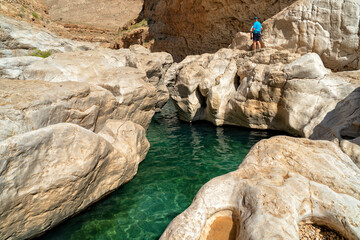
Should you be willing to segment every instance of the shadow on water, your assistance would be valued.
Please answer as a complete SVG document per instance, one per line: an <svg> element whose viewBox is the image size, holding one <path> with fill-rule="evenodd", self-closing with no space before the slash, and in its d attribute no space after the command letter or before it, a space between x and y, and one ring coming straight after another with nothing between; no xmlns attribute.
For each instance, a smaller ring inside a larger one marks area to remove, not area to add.
<svg viewBox="0 0 360 240"><path fill-rule="evenodd" d="M140 164L138 173L133 180L80 214L68 220L37 239L129 239L158 239L170 221L189 206L200 187L214 177L236 170L239 165L252 146L259 140L284 133L271 131L260 131L228 126L222 127L216 127L206 122L187 123L179 121L175 108L170 101L163 109L162 113L156 114L147 132L147 136L152 146L145 160Z"/></svg>

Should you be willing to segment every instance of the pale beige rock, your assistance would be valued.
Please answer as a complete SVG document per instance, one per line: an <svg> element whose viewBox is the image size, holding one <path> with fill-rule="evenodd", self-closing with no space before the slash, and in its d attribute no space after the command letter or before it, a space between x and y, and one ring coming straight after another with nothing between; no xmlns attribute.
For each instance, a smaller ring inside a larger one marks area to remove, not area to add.
<svg viewBox="0 0 360 240"><path fill-rule="evenodd" d="M150 50L145 48L140 45L132 45L129 49L133 54L128 59L128 65L135 67L140 70L145 72L149 82L157 89L157 99L156 110L159 110L165 105L169 98L169 92L167 88L171 83L165 81L165 75L173 63L173 59L171 55L167 53L163 52L155 52L151 53Z"/></svg>
<svg viewBox="0 0 360 240"><path fill-rule="evenodd" d="M268 48L273 48L291 50L301 53L312 52L318 53L322 59L326 67L336 70L360 69L359 38L360 2L352 0L299 0L272 17L266 20L263 24L264 31L262 37L263 45ZM238 46L243 47L239 43L240 39L235 40ZM243 41L243 46L248 44Z"/></svg>
<svg viewBox="0 0 360 240"><path fill-rule="evenodd" d="M133 46L132 48L116 50L105 49L92 51L81 52L61 53L55 54L41 61L35 63L25 68L22 79L37 79L54 82L71 81L89 82L103 87L110 90L119 101L121 105L129 108L119 112L125 118L140 124L147 128L156 109L160 109L168 100L169 94L164 81L164 76L173 61L171 55L166 53L153 53L141 46ZM144 116L138 115L142 112Z"/></svg>
<svg viewBox="0 0 360 240"><path fill-rule="evenodd" d="M309 137L314 129L324 118L326 114L334 109L337 103L349 95L356 88L360 86L360 75L354 71L353 76L341 73L331 73L324 68L318 56L312 53L301 57L297 54L271 49L267 49L257 52L248 52L236 50L223 49L214 54L206 54L199 56L189 56L182 62L170 68L167 77L176 79L172 97L179 111L181 119L187 121L206 120L218 125L226 124L261 129L270 129L283 130L295 135ZM302 63L307 70L297 67ZM307 64L308 60L312 64Z"/></svg>
<svg viewBox="0 0 360 240"><path fill-rule="evenodd" d="M315 127L310 139L321 139L333 141L339 144L342 150L351 157L356 164L360 167L360 87L359 87L346 97L346 98L339 102L333 110L327 113L323 121Z"/></svg>
<svg viewBox="0 0 360 240"><path fill-rule="evenodd" d="M55 83L51 83L43 81L36 81L6 80L2 79L0 82L0 141L9 137L45 127L54 124L64 122L74 123L87 129L97 132L101 130L107 119L116 117L119 106L117 99L108 91L100 87L83 83L71 82Z"/></svg>
<svg viewBox="0 0 360 240"><path fill-rule="evenodd" d="M254 146L237 170L228 174L213 179L203 186L199 191L190 207L172 221L163 234L160 239L206 239L211 225L216 218L223 217L231 217L236 225L237 239L260 239L299 239L299 224L310 223L325 225L339 233L347 239L360 239L360 186L359 182L360 170L352 161L336 144L326 141L317 141L284 137L275 137L270 139L261 141Z"/></svg>
<svg viewBox="0 0 360 240"><path fill-rule="evenodd" d="M104 128L98 135L77 125L66 123L61 123L12 137L0 142L0 216L0 234L2 239L23 239L30 238L49 229L67 218L79 212L131 179L136 174L138 165L144 158L149 148L149 144L145 136L145 131L142 127L131 122L112 121L106 123Z"/></svg>
<svg viewBox="0 0 360 240"><path fill-rule="evenodd" d="M322 78L326 75L330 73L331 71L325 68L321 59L318 54L314 53L309 53L300 57L294 61L284 66L284 72L286 76L287 79L311 79Z"/></svg>
<svg viewBox="0 0 360 240"><path fill-rule="evenodd" d="M24 50L22 51L3 52L7 57L23 55L24 56L28 55L32 53L33 49L38 49L43 51L60 52L67 52L77 50L84 50L96 48L96 45L88 43L72 41L67 39L61 38L47 31L43 28L41 28L34 26L29 23L23 21L19 21L2 15L0 15L0 50Z"/></svg>
<svg viewBox="0 0 360 240"><path fill-rule="evenodd" d="M0 58L0 78L17 79L21 77L19 76L22 76L24 68L32 63L41 59L42 58L31 56L19 56L21 57L16 57Z"/></svg>

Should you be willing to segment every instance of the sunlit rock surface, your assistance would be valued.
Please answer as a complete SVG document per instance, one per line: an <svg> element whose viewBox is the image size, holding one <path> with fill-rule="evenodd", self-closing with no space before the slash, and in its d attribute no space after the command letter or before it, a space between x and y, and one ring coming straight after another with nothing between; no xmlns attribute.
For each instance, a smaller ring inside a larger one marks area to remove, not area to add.
<svg viewBox="0 0 360 240"><path fill-rule="evenodd" d="M355 71L352 76L346 73L333 73L325 68L318 55L313 52L302 56L286 51L267 49L257 52L249 52L237 50L223 49L214 54L205 54L198 56L188 56L185 60L169 69L167 77L175 79L175 84L172 97L179 111L180 118L186 121L207 120L219 126L225 124L261 129L273 129L286 131L292 134L307 137L311 135L313 130L336 105L360 86L360 75Z"/></svg>
<svg viewBox="0 0 360 240"><path fill-rule="evenodd" d="M277 14L266 20L263 24L264 32L263 30L262 41L267 48L273 48L291 50L301 53L312 52L316 52L324 62L325 66L334 70L352 70L360 68L359 39L360 2L351 0L299 0ZM237 35L233 45L242 48L247 44L244 40L240 41L241 35Z"/></svg>
<svg viewBox="0 0 360 240"><path fill-rule="evenodd" d="M56 124L37 130L14 136L0 142L0 198L1 202L0 209L1 216L0 227L0 234L3 239L25 239L35 236L77 213L133 178L137 171L138 164L144 159L149 148L149 144L145 136L145 130L141 126L128 121L109 120L98 134L92 132L75 124L65 123Z"/></svg>
<svg viewBox="0 0 360 240"><path fill-rule="evenodd" d="M110 90L123 106L135 105L134 109L123 110L125 114L134 110L141 111L148 116L146 120L128 117L127 118L147 127L155 110L159 110L167 101L169 97L169 93L164 78L166 72L173 62L171 55L167 53L151 53L149 50L137 45L127 49L113 50L105 49L90 51L55 54L47 58L32 64L24 69L22 79L38 79L53 82L73 81L93 83Z"/></svg>
<svg viewBox="0 0 360 240"><path fill-rule="evenodd" d="M116 117L119 105L115 97L108 91L100 87L84 83L71 82L57 83L51 83L43 81L36 81L8 80L0 79L0 140L30 131L38 129L54 124L65 122L73 123L90 130L97 132L102 129L107 119Z"/></svg>
<svg viewBox="0 0 360 240"><path fill-rule="evenodd" d="M10 57L31 55L34 49L37 49L42 51L63 52L67 52L76 50L78 51L92 49L96 48L96 45L89 43L72 41L68 39L61 38L43 28L40 28L24 21L19 21L6 16L0 15L0 57Z"/></svg>
<svg viewBox="0 0 360 240"><path fill-rule="evenodd" d="M284 137L276 137L261 141L254 146L237 170L228 174L213 179L203 186L199 191L190 207L172 221L163 234L160 239L207 239L215 225L219 225L219 221L227 220L234 226L231 234L239 239L299 239L299 224L306 223L314 223L320 225L325 225L339 233L347 239L360 239L360 186L359 182L360 170L347 155L343 153L337 145L328 141L317 141Z"/></svg>

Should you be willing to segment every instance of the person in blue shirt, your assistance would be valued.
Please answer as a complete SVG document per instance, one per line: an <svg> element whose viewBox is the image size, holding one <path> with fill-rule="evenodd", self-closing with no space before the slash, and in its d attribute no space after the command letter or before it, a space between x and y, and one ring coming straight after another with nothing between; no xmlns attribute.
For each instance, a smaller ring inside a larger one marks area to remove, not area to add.
<svg viewBox="0 0 360 240"><path fill-rule="evenodd" d="M253 49L256 50L256 46L258 45L259 50L261 47L260 41L261 37L261 32L263 29L260 22L259 22L257 17L254 17L254 23L251 29L252 37L251 37L253 40Z"/></svg>

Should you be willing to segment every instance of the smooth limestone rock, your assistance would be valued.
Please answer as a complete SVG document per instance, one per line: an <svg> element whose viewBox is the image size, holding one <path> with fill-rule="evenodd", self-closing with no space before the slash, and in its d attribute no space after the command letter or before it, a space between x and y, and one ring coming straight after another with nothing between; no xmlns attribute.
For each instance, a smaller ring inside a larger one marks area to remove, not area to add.
<svg viewBox="0 0 360 240"><path fill-rule="evenodd" d="M360 170L352 161L337 145L328 141L317 141L285 137L276 137L261 141L254 146L237 170L211 180L200 189L190 207L172 221L162 235L160 240L171 239L208 239L209 234L213 236L217 226L234 226L232 232L228 232L220 231L224 235L234 235L239 239L251 239L255 240L272 239L299 239L299 224L310 223L325 225L339 233L347 239L360 239L360 186L359 182Z"/></svg>
<svg viewBox="0 0 360 240"><path fill-rule="evenodd" d="M339 102L333 110L327 114L322 122L314 128L314 130L310 138L313 139L321 139L333 141L339 144L342 150L352 158L356 164L360 167L360 87L358 87L350 94L346 98Z"/></svg>
<svg viewBox="0 0 360 240"><path fill-rule="evenodd" d="M129 49L112 50L106 49L92 51L63 53L55 54L41 61L39 61L25 68L22 79L38 79L53 82L71 81L88 82L98 85L110 90L119 101L120 105L131 107L131 105L137 106L137 113L133 108L122 111L126 118L136 122L147 128L155 111L159 109L166 103L169 98L169 94L163 77L173 61L171 55L167 53L153 53L141 46L134 46ZM142 112L146 117L132 116L132 114L138 115Z"/></svg>
<svg viewBox="0 0 360 240"><path fill-rule="evenodd" d="M265 47L272 48L291 50L301 53L312 52L319 54L326 67L336 70L351 70L360 68L359 38L360 2L352 0L298 0L294 4L290 5L274 16L266 20L263 24L264 32L263 30L262 41ZM242 35L237 35L232 45L235 47L243 48L249 44L244 39L240 39Z"/></svg>
<svg viewBox="0 0 360 240"><path fill-rule="evenodd" d="M311 135L314 129L324 118L326 114L334 109L337 103L349 95L356 88L360 86L359 75L351 77L343 73L332 73L324 67L317 54L307 54L303 56L293 53L271 49L267 49L257 52L249 52L237 50L223 49L214 54L206 54L199 56L189 56L182 62L170 68L166 77L176 79L172 97L179 111L180 118L186 121L207 120L219 126L225 124L261 129L273 129L286 131L292 134L307 137ZM299 68L301 64L305 68Z"/></svg>
<svg viewBox="0 0 360 240"><path fill-rule="evenodd" d="M323 77L331 72L330 70L325 68L321 59L318 54L314 53L308 53L299 58L292 62L288 64L284 67L284 72L286 76L287 79L312 79L323 78Z"/></svg>
<svg viewBox="0 0 360 240"><path fill-rule="evenodd" d="M68 123L60 123L12 137L0 142L0 213L1 217L0 226L0 234L2 239L26 239L37 235L79 212L128 181L136 174L138 165L144 158L149 148L149 144L145 136L145 130L139 125L129 122L111 120L106 123L103 130L96 134L77 125Z"/></svg>
<svg viewBox="0 0 360 240"><path fill-rule="evenodd" d="M165 76L168 70L173 64L173 60L172 56L168 53L162 52L151 52L150 50L139 45L132 45L129 49L133 54L127 58L129 66L135 67L140 70L145 72L149 82L157 89L157 99L156 110L158 111L165 105L169 98L168 86L172 84L172 82L168 82L165 80Z"/></svg>
<svg viewBox="0 0 360 240"><path fill-rule="evenodd" d="M18 57L12 57L0 58L0 78L17 79L21 77L19 76L22 76L24 68L34 62L40 60L40 58L39 57L31 56L22 56Z"/></svg>
<svg viewBox="0 0 360 240"><path fill-rule="evenodd" d="M77 50L84 50L93 49L97 47L95 44L80 42L72 41L67 39L61 38L45 30L45 29L34 26L29 23L23 21L19 21L6 16L0 15L0 56L3 55L6 57L23 56L31 55L34 49L38 49L42 51L61 52L67 52Z"/></svg>
<svg viewBox="0 0 360 240"><path fill-rule="evenodd" d="M32 80L27 81L15 80L6 80L2 79L0 82L0 141L13 136L45 127L49 125L65 122L73 123L92 131L99 132L103 127L107 119L118 117L119 104L116 98L108 91L100 87L84 83L73 82L53 83Z"/></svg>

